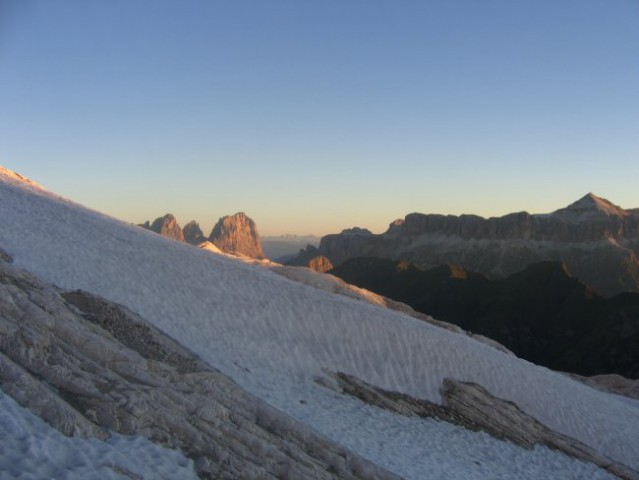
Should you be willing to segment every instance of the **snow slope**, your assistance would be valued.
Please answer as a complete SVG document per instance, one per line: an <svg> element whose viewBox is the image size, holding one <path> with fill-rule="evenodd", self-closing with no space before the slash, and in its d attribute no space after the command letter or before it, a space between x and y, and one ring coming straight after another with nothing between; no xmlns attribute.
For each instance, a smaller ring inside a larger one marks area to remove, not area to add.
<svg viewBox="0 0 639 480"><path fill-rule="evenodd" d="M0 431L2 431L2 441L0 445L0 479L18 478L26 480L38 480L46 478L53 478L70 480L124 480L132 478L153 478L171 480L186 479L193 480L197 479L192 461L179 452L162 448L143 437L128 437L115 434L105 441L66 437L29 411L21 407L10 397L0 390Z"/></svg>
<svg viewBox="0 0 639 480"><path fill-rule="evenodd" d="M576 438L614 460L639 470L639 404L622 401L616 396L594 390L571 379L500 352L469 337L441 329L402 314L294 282L269 271L167 239L87 209L0 171L0 246L13 255L16 264L64 288L88 290L125 305L152 322L253 393L342 444L407 478L491 478L611 478L606 472L538 446L533 452L440 422L402 417L371 407L320 386L314 380L326 368L348 373L380 387L439 402L439 387L445 377L479 383L496 396L514 401L520 408L554 430Z"/></svg>

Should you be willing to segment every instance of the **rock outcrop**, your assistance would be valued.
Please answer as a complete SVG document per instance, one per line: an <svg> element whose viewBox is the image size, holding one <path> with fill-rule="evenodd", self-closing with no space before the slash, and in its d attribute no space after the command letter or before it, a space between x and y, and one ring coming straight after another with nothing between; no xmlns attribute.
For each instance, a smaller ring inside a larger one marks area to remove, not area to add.
<svg viewBox="0 0 639 480"><path fill-rule="evenodd" d="M306 427L243 390L227 377L212 368L147 322L124 307L83 291L64 292L0 260L0 388L24 407L28 408L64 434L106 439L111 431L129 435L142 435L169 448L179 448L193 460L199 477L205 479L273 479L280 478L397 480L396 476L318 435Z"/></svg>
<svg viewBox="0 0 639 480"><path fill-rule="evenodd" d="M185 241L184 235L182 230L177 222L176 218L171 214L167 214L162 217L156 218L151 225L148 221L143 224L142 227L148 229L165 237L173 239L181 242Z"/></svg>
<svg viewBox="0 0 639 480"><path fill-rule="evenodd" d="M287 265L294 266L300 266L307 267L315 271L322 273L329 271L334 267L331 261L326 257L320 254L318 249L312 245L308 245L305 249L300 250L297 256L286 263Z"/></svg>
<svg viewBox="0 0 639 480"><path fill-rule="evenodd" d="M403 394L387 391L371 385L353 376L340 372L326 372L335 383L331 384L323 378L319 379L319 383L360 399L367 403L389 410L401 415L433 418L458 425L470 430L483 431L494 437L531 449L538 445L542 445L582 461L590 462L595 464L624 480L639 480L639 473L624 465L610 460L586 445L572 438L550 429L520 409L516 404L496 397L481 386L470 382L463 382L449 378L445 378L441 389L444 405L439 405Z"/></svg>
<svg viewBox="0 0 639 480"><path fill-rule="evenodd" d="M325 257L320 255L311 259L308 264L308 267L313 270L322 273L326 272L332 269L333 267L332 263Z"/></svg>
<svg viewBox="0 0 639 480"><path fill-rule="evenodd" d="M639 211L623 209L593 194L589 194L567 207L548 214L511 213L502 217L486 219L475 215L447 215L411 213L404 220L393 222L385 233L373 234L366 230L357 228L323 237L317 250L312 255L324 255L336 266L355 257L377 257L408 261L424 268L430 268L443 264L452 264L496 278L501 278L521 270L531 263L543 261L557 261L566 263L571 273L603 295L611 296L624 291L639 292ZM298 258L308 256L304 251Z"/></svg>
<svg viewBox="0 0 639 480"><path fill-rule="evenodd" d="M185 225L183 229L184 239L187 243L194 245L198 245L207 240L203 233L199 225L196 221L191 221Z"/></svg>
<svg viewBox="0 0 639 480"><path fill-rule="evenodd" d="M220 218L214 227L209 237L209 241L225 252L240 254L251 258L260 259L264 258L264 254L255 222L244 213L240 212L233 215Z"/></svg>

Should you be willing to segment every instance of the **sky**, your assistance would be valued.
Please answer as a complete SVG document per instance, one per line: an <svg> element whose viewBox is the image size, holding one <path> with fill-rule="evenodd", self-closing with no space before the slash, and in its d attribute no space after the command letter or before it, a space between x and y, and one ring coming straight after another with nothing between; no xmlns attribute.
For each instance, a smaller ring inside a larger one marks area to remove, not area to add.
<svg viewBox="0 0 639 480"><path fill-rule="evenodd" d="M412 212L496 216L515 211L545 213L563 207L591 191L627 209L639 205L639 0L108 0L0 0L0 163L83 205L136 224L173 212L181 225L197 219L207 234L219 217L243 210L256 221L261 235L292 233L324 235L357 225L381 233L391 221Z"/></svg>

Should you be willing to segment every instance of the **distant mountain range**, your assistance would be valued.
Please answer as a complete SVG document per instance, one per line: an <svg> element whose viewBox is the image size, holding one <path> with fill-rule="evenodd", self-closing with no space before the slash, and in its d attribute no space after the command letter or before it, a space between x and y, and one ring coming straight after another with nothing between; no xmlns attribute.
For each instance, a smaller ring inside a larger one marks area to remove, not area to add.
<svg viewBox="0 0 639 480"><path fill-rule="evenodd" d="M459 266L467 270L482 273L491 278L502 278L524 269L527 265L543 261L557 261L566 264L572 275L593 288L601 295L612 296L622 292L639 292L639 209L625 210L604 199L590 193L570 205L549 214L532 214L521 212L486 219L475 215L446 215L413 213L391 223L387 231L381 234L373 234L367 229L355 228L322 237L318 248L308 247L290 263L308 265L310 260L318 256L326 257L333 265L338 266L350 259L360 257L375 257L406 261L426 269L446 264Z"/></svg>
<svg viewBox="0 0 639 480"><path fill-rule="evenodd" d="M613 372L632 378L639 377L639 293L622 293L610 299L603 298L579 281L570 277L565 265L558 262L543 262L532 264L505 279L491 280L480 274L469 272L461 268L444 265L425 271L407 262L375 258L350 259L329 272L347 282L407 304L419 311L498 341L521 357L552 369L587 375L594 375Z"/></svg>

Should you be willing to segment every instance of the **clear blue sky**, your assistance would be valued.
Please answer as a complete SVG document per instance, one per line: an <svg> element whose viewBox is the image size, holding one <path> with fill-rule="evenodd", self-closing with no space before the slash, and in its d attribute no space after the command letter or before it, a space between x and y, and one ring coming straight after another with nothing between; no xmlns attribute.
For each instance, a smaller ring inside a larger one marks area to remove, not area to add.
<svg viewBox="0 0 639 480"><path fill-rule="evenodd" d="M0 0L0 164L30 177L62 195L135 224L172 211L182 224L195 218L208 230L219 216L243 210L255 219L262 234L295 233L325 234L356 225L382 232L390 221L413 211L491 216L524 209L533 213L553 211L591 191L627 208L639 206L639 0L254 0L120 0Z"/></svg>

